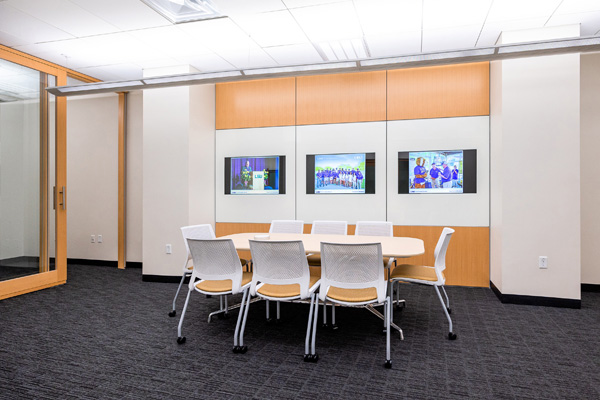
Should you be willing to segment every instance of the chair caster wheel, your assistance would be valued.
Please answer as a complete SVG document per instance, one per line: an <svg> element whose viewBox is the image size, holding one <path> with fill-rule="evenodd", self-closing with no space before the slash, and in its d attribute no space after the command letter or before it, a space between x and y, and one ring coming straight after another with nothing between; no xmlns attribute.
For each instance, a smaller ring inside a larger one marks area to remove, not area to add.
<svg viewBox="0 0 600 400"><path fill-rule="evenodd" d="M241 346L239 352L239 353L244 354L248 351L248 347L246 346Z"/></svg>
<svg viewBox="0 0 600 400"><path fill-rule="evenodd" d="M447 308L448 315L449 314L453 313L452 312L451 308Z"/></svg>
<svg viewBox="0 0 600 400"><path fill-rule="evenodd" d="M177 343L180 344L182 344L186 342L186 337L178 337L177 339Z"/></svg>
<svg viewBox="0 0 600 400"><path fill-rule="evenodd" d="M173 310L169 312L168 315L170 317L175 317L176 315L176 310Z"/></svg>
<svg viewBox="0 0 600 400"><path fill-rule="evenodd" d="M314 354L312 360L313 363L317 363L319 359L319 358L318 354Z"/></svg>
<svg viewBox="0 0 600 400"><path fill-rule="evenodd" d="M332 324L331 326L331 330L335 330L334 331L339 329L338 325L336 324Z"/></svg>
<svg viewBox="0 0 600 400"><path fill-rule="evenodd" d="M454 333L450 332L448 335L448 339L451 340L455 340L457 339L457 335Z"/></svg>
<svg viewBox="0 0 600 400"><path fill-rule="evenodd" d="M392 367L392 361L390 360L386 360L385 364L384 365L385 368L387 369L391 369Z"/></svg>
<svg viewBox="0 0 600 400"><path fill-rule="evenodd" d="M271 324L275 321L271 318L267 318L266 321L267 324Z"/></svg>
<svg viewBox="0 0 600 400"><path fill-rule="evenodd" d="M238 345L232 347L234 348L232 349L233 353L235 353L236 354L240 352L240 346L236 346Z"/></svg>
<svg viewBox="0 0 600 400"><path fill-rule="evenodd" d="M331 325L327 324L328 323L324 323L321 325L322 329L327 329L331 328Z"/></svg>
<svg viewBox="0 0 600 400"><path fill-rule="evenodd" d="M303 360L305 362L309 362L310 360L310 356L309 354L305 354Z"/></svg>
<svg viewBox="0 0 600 400"><path fill-rule="evenodd" d="M212 295L206 295L206 298L212 298Z"/></svg>
<svg viewBox="0 0 600 400"><path fill-rule="evenodd" d="M219 313L218 315L217 313L217 318L221 320L226 319L230 318L229 317L228 313Z"/></svg>

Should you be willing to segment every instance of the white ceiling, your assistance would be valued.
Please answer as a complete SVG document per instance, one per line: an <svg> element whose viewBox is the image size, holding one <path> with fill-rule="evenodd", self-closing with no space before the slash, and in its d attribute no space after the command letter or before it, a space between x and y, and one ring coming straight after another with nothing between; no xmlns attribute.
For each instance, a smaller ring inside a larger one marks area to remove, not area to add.
<svg viewBox="0 0 600 400"><path fill-rule="evenodd" d="M600 34L600 0L281 0L214 0L215 5L227 18L174 25L139 0L0 0L0 43L104 80L141 79L143 69L188 64L202 72L312 63L357 58L373 58L433 51L494 45L501 31L579 23L582 36Z"/></svg>

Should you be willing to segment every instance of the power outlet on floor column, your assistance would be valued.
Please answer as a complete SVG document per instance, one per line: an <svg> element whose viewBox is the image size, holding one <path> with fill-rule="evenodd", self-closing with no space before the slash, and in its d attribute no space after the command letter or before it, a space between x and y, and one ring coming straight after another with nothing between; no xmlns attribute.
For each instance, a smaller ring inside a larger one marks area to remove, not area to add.
<svg viewBox="0 0 600 400"><path fill-rule="evenodd" d="M546 256L540 256L538 261L538 265L540 269L547 269L548 267L548 257Z"/></svg>
<svg viewBox="0 0 600 400"><path fill-rule="evenodd" d="M172 245L170 244L166 244L166 249L165 247L166 254L172 254Z"/></svg>
<svg viewBox="0 0 600 400"><path fill-rule="evenodd" d="M96 240L95 235L91 235L90 241L91 243L95 243Z"/></svg>

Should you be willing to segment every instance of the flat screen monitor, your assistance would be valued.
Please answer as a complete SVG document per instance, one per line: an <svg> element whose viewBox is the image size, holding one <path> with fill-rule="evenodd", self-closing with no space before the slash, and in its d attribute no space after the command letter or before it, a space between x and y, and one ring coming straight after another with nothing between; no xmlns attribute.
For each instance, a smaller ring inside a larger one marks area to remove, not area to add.
<svg viewBox="0 0 600 400"><path fill-rule="evenodd" d="M398 153L398 193L402 194L407 193L476 193L477 159L476 150L443 150L441 151L414 151Z"/></svg>
<svg viewBox="0 0 600 400"><path fill-rule="evenodd" d="M260 157L225 157L225 194L238 195L268 195L285 194L285 156L264 156Z"/></svg>
<svg viewBox="0 0 600 400"><path fill-rule="evenodd" d="M307 181L307 194L366 194L375 193L375 153L343 153L341 154L327 154L307 155L306 171Z"/></svg>

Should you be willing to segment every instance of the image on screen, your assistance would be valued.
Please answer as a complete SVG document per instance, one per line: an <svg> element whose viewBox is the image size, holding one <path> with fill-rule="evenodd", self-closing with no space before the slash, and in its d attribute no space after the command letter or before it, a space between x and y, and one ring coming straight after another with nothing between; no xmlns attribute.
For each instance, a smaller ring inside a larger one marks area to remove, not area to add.
<svg viewBox="0 0 600 400"><path fill-rule="evenodd" d="M315 164L314 171L315 193L365 193L366 181L366 154L361 153L355 154L340 154L314 155Z"/></svg>
<svg viewBox="0 0 600 400"><path fill-rule="evenodd" d="M409 193L463 193L463 151L422 151L422 152L409 152L408 175Z"/></svg>
<svg viewBox="0 0 600 400"><path fill-rule="evenodd" d="M238 157L230 159L230 177L229 181L230 189L230 194L279 194L280 157L275 156L269 157Z"/></svg>

